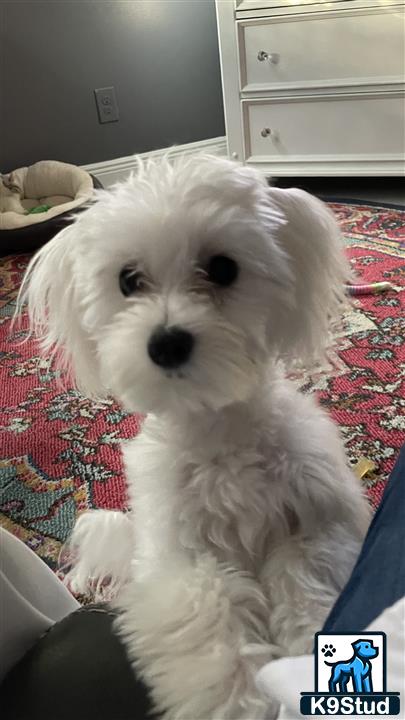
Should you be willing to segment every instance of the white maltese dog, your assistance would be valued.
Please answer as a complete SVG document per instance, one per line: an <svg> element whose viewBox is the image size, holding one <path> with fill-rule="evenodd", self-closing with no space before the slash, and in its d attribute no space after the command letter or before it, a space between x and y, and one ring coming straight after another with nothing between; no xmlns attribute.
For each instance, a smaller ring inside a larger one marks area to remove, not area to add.
<svg viewBox="0 0 405 720"><path fill-rule="evenodd" d="M116 591L121 612L117 623L135 667L149 685L155 705L167 720L249 719L275 715L254 685L255 671L272 658L308 652L332 605L347 580L358 554L370 516L359 484L348 468L337 430L312 397L301 395L284 374L283 368L322 354L331 317L340 311L348 270L341 251L338 227L328 207L301 190L272 189L257 171L220 158L198 156L171 163L168 159L140 164L138 173L109 191L100 191L95 203L38 253L28 268L20 297L28 301L32 329L41 336L44 349L73 374L81 392L100 399L111 393L128 411L148 413L140 434L123 446L131 513L95 510L79 517L70 544L77 556L67 580L76 591L85 592L95 581L100 589L107 580Z"/></svg>

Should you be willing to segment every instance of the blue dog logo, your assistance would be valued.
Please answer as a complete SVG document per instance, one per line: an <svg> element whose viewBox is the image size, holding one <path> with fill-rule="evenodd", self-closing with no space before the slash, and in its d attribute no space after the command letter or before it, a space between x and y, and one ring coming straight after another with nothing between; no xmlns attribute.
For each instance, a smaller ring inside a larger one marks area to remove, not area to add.
<svg viewBox="0 0 405 720"><path fill-rule="evenodd" d="M338 661L333 663L325 660L324 663L332 668L331 675L329 681L329 693L346 693L350 692L359 693L372 693L373 691L371 659L377 658L379 650L373 644L372 640L366 639L362 639L352 643L354 653L351 659L347 661ZM350 691L346 687L351 679L354 690Z"/></svg>
<svg viewBox="0 0 405 720"><path fill-rule="evenodd" d="M384 632L378 631L330 632L321 632L315 634L314 661L314 690L301 692L300 710L302 715L311 716L394 716L400 714L400 693L387 690L386 658L387 638Z"/></svg>

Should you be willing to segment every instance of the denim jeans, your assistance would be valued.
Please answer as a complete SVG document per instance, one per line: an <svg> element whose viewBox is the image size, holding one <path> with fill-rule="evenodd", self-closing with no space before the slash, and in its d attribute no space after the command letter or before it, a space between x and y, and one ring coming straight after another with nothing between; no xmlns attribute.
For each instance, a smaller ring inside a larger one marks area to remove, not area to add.
<svg viewBox="0 0 405 720"><path fill-rule="evenodd" d="M361 630L366 627L388 607L405 595L405 445L404 445L392 472L379 507L372 521L359 558L348 582L334 606L325 623L323 630L327 632L348 632L354 629Z"/></svg>

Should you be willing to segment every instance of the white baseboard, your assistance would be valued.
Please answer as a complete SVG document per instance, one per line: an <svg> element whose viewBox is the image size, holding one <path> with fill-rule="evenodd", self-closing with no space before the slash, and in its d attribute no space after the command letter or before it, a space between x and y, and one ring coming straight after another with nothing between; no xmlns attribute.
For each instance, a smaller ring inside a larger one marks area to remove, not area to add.
<svg viewBox="0 0 405 720"><path fill-rule="evenodd" d="M119 158L103 162L81 166L87 171L99 179L105 188L119 181L125 180L132 171L136 169L137 157L145 158L154 157L160 157L168 151L168 148ZM227 155L227 145L225 136L171 147L170 149L170 155L205 153L217 155Z"/></svg>

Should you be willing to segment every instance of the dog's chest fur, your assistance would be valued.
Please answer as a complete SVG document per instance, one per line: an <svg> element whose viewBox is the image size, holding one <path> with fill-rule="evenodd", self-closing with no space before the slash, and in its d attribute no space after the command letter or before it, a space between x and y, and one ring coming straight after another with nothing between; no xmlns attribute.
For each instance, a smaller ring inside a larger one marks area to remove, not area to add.
<svg viewBox="0 0 405 720"><path fill-rule="evenodd" d="M210 551L219 561L254 573L260 569L272 535L280 537L291 532L291 518L281 499L284 476L293 467L286 459L286 453L279 436L274 437L267 427L264 436L262 420L252 417L247 407L224 411L219 418L210 418L198 425L180 428L155 418L149 418L141 436L136 441L136 454L126 457L129 478L136 476L133 486L133 507L139 510L137 521L140 540L144 546L144 537L139 525L144 525L146 517L153 517L157 535L161 537L167 526L168 542L174 542L173 534L179 543L192 554ZM149 519L149 533L154 533Z"/></svg>
<svg viewBox="0 0 405 720"><path fill-rule="evenodd" d="M247 570L253 570L257 560L261 564L264 547L269 530L269 509L267 505L265 487L268 483L265 470L264 458L252 451L246 450L239 451L235 448L234 452L230 451L204 463L191 462L185 466L182 476L182 506L179 515L179 536L183 546L199 552L209 549L220 561L227 562Z"/></svg>

